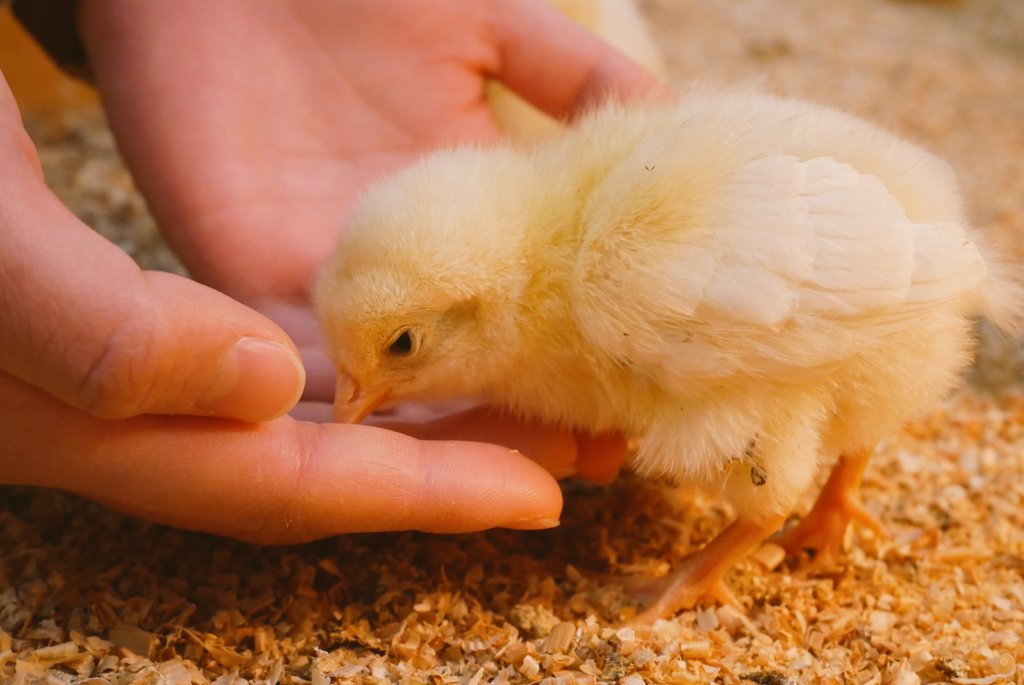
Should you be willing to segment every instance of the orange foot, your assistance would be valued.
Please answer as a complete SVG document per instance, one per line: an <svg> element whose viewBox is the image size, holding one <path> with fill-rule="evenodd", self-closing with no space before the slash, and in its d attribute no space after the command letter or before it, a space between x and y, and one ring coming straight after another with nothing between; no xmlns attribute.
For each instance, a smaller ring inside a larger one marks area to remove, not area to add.
<svg viewBox="0 0 1024 685"><path fill-rule="evenodd" d="M864 525L880 537L889 538L886 528L863 505L860 498L860 482L871 453L866 451L853 456L843 456L836 465L811 511L796 527L778 536L773 541L794 555L805 549L814 550L815 554L811 563L815 567L824 567L832 564L838 559L846 529L852 520Z"/></svg>
<svg viewBox="0 0 1024 685"><path fill-rule="evenodd" d="M731 605L743 611L742 606L725 584L724 578L729 569L741 558L757 546L778 527L779 519L763 524L739 518L729 526L707 545L686 559L681 566L664 578L627 584L627 590L641 599L649 602L647 608L635 618L636 623L648 624L669 616L682 609L689 609L701 603L712 601Z"/></svg>
<svg viewBox="0 0 1024 685"><path fill-rule="evenodd" d="M720 573L707 571L696 553L685 560L682 566L663 578L649 579L627 583L627 589L632 595L646 604L646 609L633 620L637 624L652 624L660 618L667 618L679 611L691 608L700 604L713 603L729 604L743 612L743 607L724 581L725 570Z"/></svg>

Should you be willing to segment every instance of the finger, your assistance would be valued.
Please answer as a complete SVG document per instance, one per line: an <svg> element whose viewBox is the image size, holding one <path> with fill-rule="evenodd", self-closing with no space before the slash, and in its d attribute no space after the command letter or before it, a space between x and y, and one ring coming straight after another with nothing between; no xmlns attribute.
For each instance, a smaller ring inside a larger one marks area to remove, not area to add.
<svg viewBox="0 0 1024 685"><path fill-rule="evenodd" d="M303 400L329 402L333 400L337 380L335 366L328 356L322 329L308 300L298 303L279 298L261 298L248 302L252 307L278 324L298 347L306 373L306 382L303 394Z"/></svg>
<svg viewBox="0 0 1024 685"><path fill-rule="evenodd" d="M616 479L630 454L627 440L623 436L613 433L594 434L555 427L538 422L520 419L485 406L476 406L466 409L438 415L424 412L422 418L407 418L415 412L402 411L400 416L370 416L367 423L424 439L444 439L467 440L500 444L517 450L534 460L557 478L576 477L600 484L608 484ZM302 415L329 421L329 409L322 405L318 407L307 407Z"/></svg>
<svg viewBox="0 0 1024 685"><path fill-rule="evenodd" d="M124 253L79 222L44 185L20 151L11 129L0 130L0 244L0 368L53 394L69 404L103 417L117 418L146 413L212 414L252 421L268 419L286 412L300 396L305 375L295 348L280 328L264 317L217 292L171 274L141 271Z"/></svg>
<svg viewBox="0 0 1024 685"><path fill-rule="evenodd" d="M26 162L37 178L42 179L43 174L40 160L32 141L22 125L21 115L18 106L2 72L0 72L0 131L6 131L11 137L15 153L20 152L22 162Z"/></svg>
<svg viewBox="0 0 1024 685"><path fill-rule="evenodd" d="M558 484L535 463L503 447L453 442L425 442L384 430L362 426L305 424L286 417L256 425L211 418L146 416L118 421L101 420L75 410L12 377L0 373L0 434L6 437L0 457L0 471L6 481L69 490L157 522L262 543L294 543L346 532L414 529L448 533L480 530L498 526L528 529L555 526L562 506Z"/></svg>
<svg viewBox="0 0 1024 685"><path fill-rule="evenodd" d="M627 441L624 437L618 434L603 434L593 435L586 433L576 433L576 441L578 453L577 462L577 477L599 484L608 484L616 479L630 453Z"/></svg>
<svg viewBox="0 0 1024 685"><path fill-rule="evenodd" d="M577 448L575 439L571 431L515 418L486 407L478 406L470 409L448 414L422 421L394 420L387 418L370 417L368 423L422 439L434 440L443 439L490 443L504 446L522 453L543 467L554 477L560 479L576 475Z"/></svg>
<svg viewBox="0 0 1024 685"><path fill-rule="evenodd" d="M498 48L491 75L540 109L555 117L571 117L593 104L599 103L611 96L623 100L652 96L665 97L671 93L650 73L577 24L573 22L544 2L517 0L490 3L489 25Z"/></svg>

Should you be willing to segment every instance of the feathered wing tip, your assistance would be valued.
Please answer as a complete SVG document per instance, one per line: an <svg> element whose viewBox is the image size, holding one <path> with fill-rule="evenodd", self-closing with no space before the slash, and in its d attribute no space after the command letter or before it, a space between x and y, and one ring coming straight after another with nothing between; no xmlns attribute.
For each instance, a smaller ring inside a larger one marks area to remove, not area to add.
<svg viewBox="0 0 1024 685"><path fill-rule="evenodd" d="M981 313L1004 332L1016 338L1020 338L1024 330L1024 270L1020 264L1012 264L1008 262L997 262L988 264L989 275L983 285L983 295Z"/></svg>
<svg viewBox="0 0 1024 685"><path fill-rule="evenodd" d="M1008 335L1018 338L1024 333L1024 265L1013 260L1014 251L1003 248L990 237L986 235L986 243L979 246L982 250L988 272L982 284L981 294L980 313Z"/></svg>

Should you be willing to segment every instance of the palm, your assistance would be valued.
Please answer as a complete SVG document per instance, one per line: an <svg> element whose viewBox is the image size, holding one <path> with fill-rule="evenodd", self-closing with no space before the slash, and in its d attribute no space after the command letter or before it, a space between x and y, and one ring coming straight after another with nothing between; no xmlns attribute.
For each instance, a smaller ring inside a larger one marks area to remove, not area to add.
<svg viewBox="0 0 1024 685"><path fill-rule="evenodd" d="M0 206L0 257L20 279L18 288L1 289L5 324L0 327L0 433L6 439L0 480L76 491L155 520L260 541L296 541L344 531L416 528L451 532L503 526L532 529L550 526L561 508L560 491L547 473L509 449L458 438L519 446L555 474L610 478L625 455L620 438L582 436L481 413L446 417L440 424L406 427L424 440L365 426L322 425L285 416L301 381L290 341L273 322L215 290L175 276L140 271L124 254L78 222L43 185L38 164L0 75ZM303 345L316 347L316 331L307 304L311 278L328 253L354 200L368 183L440 144L494 137L497 131L481 98L483 74L491 75L551 113L569 114L611 90L624 98L657 88L649 77L536 0L484 3L467 0L262 0L177 0L79 0L78 19L91 64L122 150L164 231L196 277L273 316ZM328 396L331 368L308 368L318 394Z"/></svg>
<svg viewBox="0 0 1024 685"><path fill-rule="evenodd" d="M189 176L186 190L197 201L191 214L163 223L180 229L168 235L197 278L261 310L282 326L302 351L309 373L307 397L329 400L333 391L333 371L323 353L319 330L309 306L309 290L314 276L329 255L345 218L363 187L444 143L498 135L489 112L481 101L470 110L445 100L451 89L437 89L433 102L417 101L426 110L452 109L451 113L401 121L408 108L386 109L391 103L367 101L348 91L327 85L336 75L326 68L315 83L299 85L310 90L275 104L260 117L243 119L253 130L237 129L236 149L222 156L233 168L209 169L209 178ZM245 141L261 134L267 143L254 148ZM408 74L418 81L436 80L436 76ZM471 73L450 75L468 81Z"/></svg>
<svg viewBox="0 0 1024 685"><path fill-rule="evenodd" d="M250 31L196 30L196 21L168 21L164 13L149 30L163 33L166 44L192 46L197 56L216 50L217 60L169 61L137 44L132 59L142 64L149 78L106 84L111 120L125 134L121 142L162 227L194 277L262 310L286 329L302 350L310 372L308 397L330 397L332 372L320 350L319 333L307 304L313 277L330 253L346 214L366 185L432 149L459 141L492 139L499 134L482 95L481 65L488 57L480 25L460 6L438 3L436 12L413 23L401 21L404 3L391 3L389 12L360 12L360 2L343 14L327 2L256 5L262 10L241 15L225 5L208 6L202 27L218 27L218 11L225 23L244 18ZM120 126L121 119L136 120L139 106L157 99L166 106L149 113L146 129Z"/></svg>

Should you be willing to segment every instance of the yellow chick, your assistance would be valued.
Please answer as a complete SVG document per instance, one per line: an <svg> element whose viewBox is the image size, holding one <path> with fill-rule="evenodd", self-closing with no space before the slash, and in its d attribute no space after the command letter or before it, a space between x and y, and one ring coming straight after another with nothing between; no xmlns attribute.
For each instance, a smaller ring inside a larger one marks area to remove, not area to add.
<svg viewBox="0 0 1024 685"><path fill-rule="evenodd" d="M877 441L941 398L972 356L971 315L981 310L1003 325L1016 321L1019 286L990 263L966 221L953 175L945 163L869 124L823 106L754 94L696 94L673 104L607 105L535 150L463 148L432 155L368 191L345 227L336 255L319 278L316 303L340 376L335 406L337 419L359 421L374 409L406 401L470 397L528 416L597 432L617 431L639 441L632 467L641 474L697 484L728 499L737 520L665 579L660 597L640 618L648 621L707 599L734 601L722 581L731 565L777 530L808 490L824 458L839 459L813 511L781 540L789 549L816 549L818 558L834 558L851 519L883 531L859 501L860 478Z"/></svg>

